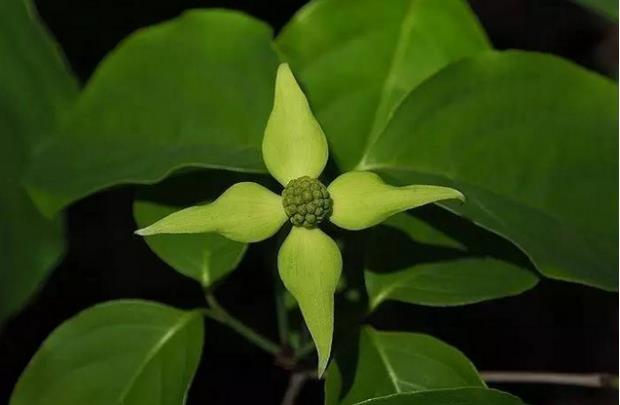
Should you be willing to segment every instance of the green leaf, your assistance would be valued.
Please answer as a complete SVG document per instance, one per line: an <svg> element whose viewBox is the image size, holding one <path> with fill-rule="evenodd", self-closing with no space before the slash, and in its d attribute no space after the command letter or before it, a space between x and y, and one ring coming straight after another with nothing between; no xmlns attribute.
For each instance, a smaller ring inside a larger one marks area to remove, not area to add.
<svg viewBox="0 0 620 405"><path fill-rule="evenodd" d="M467 196L467 202L461 205L441 204L512 241L526 253L539 270L548 277L580 283L615 291L618 284L618 179L617 175L618 157L618 88L613 82L553 56L517 51L488 53L451 65L413 91L399 108L390 124L369 150L363 169L379 171L390 182L402 184L431 183L457 188Z"/></svg>
<svg viewBox="0 0 620 405"><path fill-rule="evenodd" d="M65 322L49 336L35 355L20 378L11 397L10 405L41 405L56 404L71 405L148 404L177 405L185 403L187 392L201 356L203 337L203 323L200 311L182 311L152 302L127 300L110 302L91 307Z"/></svg>
<svg viewBox="0 0 620 405"><path fill-rule="evenodd" d="M31 193L46 212L53 212L73 201L101 189L116 184L156 182L177 168L194 166L258 172L264 171L259 145L271 106L278 57L273 49L271 29L263 23L237 12L218 10L188 12L173 20L139 31L132 35L107 56L93 75L74 109L62 126L62 136L40 152L29 175L28 182ZM41 193L52 194L42 198Z"/></svg>
<svg viewBox="0 0 620 405"><path fill-rule="evenodd" d="M489 48L489 44L482 29L464 0L392 0L387 7L383 0L315 0L300 10L282 32L277 41L280 49L305 88L315 113L329 139L333 155L342 170L349 170L356 166L369 142L381 132L395 108L411 89L451 62Z"/></svg>
<svg viewBox="0 0 620 405"><path fill-rule="evenodd" d="M139 235L146 236L161 234L184 234L216 232L232 240L240 242L255 242L266 239L276 233L285 222L287 218L280 197L261 185L251 182L241 182L232 186L213 202L203 205L190 207L173 213L146 227L135 232Z"/></svg>
<svg viewBox="0 0 620 405"><path fill-rule="evenodd" d="M524 403L518 398L512 395L494 389L474 388L458 388L454 389L434 390L415 393L408 393L391 395L360 402L357 405L457 405L523 405Z"/></svg>
<svg viewBox="0 0 620 405"><path fill-rule="evenodd" d="M430 336L421 334L401 332L384 332L365 327L362 331L356 346L354 342L349 343L344 353L339 353L327 372L326 391L326 405L353 404L368 399L396 393L411 392L454 387L485 387L475 368L467 358L456 349Z"/></svg>
<svg viewBox="0 0 620 405"><path fill-rule="evenodd" d="M325 167L328 157L328 148L327 141L319 124L313 115L305 96L295 79L287 64L281 64L278 69L274 100L274 105L265 130L262 148L264 161L269 171L282 185L286 186L289 181L304 176L318 178Z"/></svg>
<svg viewBox="0 0 620 405"><path fill-rule="evenodd" d="M180 273L197 281L204 287L210 286L225 276L237 267L246 250L247 244L236 242L214 233L197 234L159 235L145 237L147 244L161 259ZM134 206L134 216L139 226L145 226L158 220L176 211L179 208L148 201L135 201Z"/></svg>
<svg viewBox="0 0 620 405"><path fill-rule="evenodd" d="M369 295L371 308L376 308L382 301L393 300L422 305L441 306L464 305L497 298L519 294L535 286L538 281L537 277L530 272L518 266L493 258L465 258L433 263L425 263L405 268L397 272L387 273L365 272L366 287Z"/></svg>
<svg viewBox="0 0 620 405"><path fill-rule="evenodd" d="M578 3L595 11L617 22L618 18L618 2L615 0L573 0Z"/></svg>
<svg viewBox="0 0 620 405"><path fill-rule="evenodd" d="M520 264L513 264L505 258L490 257L501 252L496 240L500 238L471 225L466 229L467 238L476 238L485 249L481 251L474 247L467 247L449 238L441 232L411 215L401 214L393 217L388 226L381 226L372 230L366 252L366 260L365 283L369 298L370 309L374 309L386 300L395 300L415 304L437 306L463 305L522 293L536 285L538 281L536 274ZM477 235L483 231L486 235ZM513 247L510 252L517 251ZM494 240L488 240L491 236Z"/></svg>
<svg viewBox="0 0 620 405"><path fill-rule="evenodd" d="M379 224L394 214L417 207L442 200L451 199L465 200L464 196L458 191L450 188L425 185L412 185L401 187L396 187L385 184L377 174L370 172L355 171L345 173L337 178L329 185L328 190L334 202L333 210L330 221L342 228L350 230L361 230Z"/></svg>
<svg viewBox="0 0 620 405"><path fill-rule="evenodd" d="M318 228L310 229L299 227L292 227L291 231L280 248L278 256L278 267L280 276L286 288L297 300L306 324L313 338L318 354L318 376L321 377L327 366L330 356L334 325L334 295L342 269L342 258L338 247L335 242Z"/></svg>
<svg viewBox="0 0 620 405"><path fill-rule="evenodd" d="M5 0L0 3L0 104L0 190L0 286L0 322L21 308L36 291L63 254L64 244L60 219L47 219L39 213L21 185L21 177L27 166L33 151L53 136L51 130L60 115L73 101L77 93L77 86L63 60L58 48L41 24L31 1L19 0Z"/></svg>

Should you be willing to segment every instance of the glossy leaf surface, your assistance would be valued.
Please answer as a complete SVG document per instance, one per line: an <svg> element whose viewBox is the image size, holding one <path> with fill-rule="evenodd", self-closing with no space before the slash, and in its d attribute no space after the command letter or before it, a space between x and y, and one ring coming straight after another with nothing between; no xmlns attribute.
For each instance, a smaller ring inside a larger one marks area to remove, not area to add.
<svg viewBox="0 0 620 405"><path fill-rule="evenodd" d="M278 59L273 49L271 29L263 23L237 12L218 10L188 12L173 20L136 32L111 52L96 70L71 114L61 127L62 136L39 154L28 179L29 188L40 206L51 213L72 201L111 185L125 183L153 183L179 167L192 166L228 169L238 171L264 171L260 149L263 132L272 103L274 82Z"/></svg>
<svg viewBox="0 0 620 405"><path fill-rule="evenodd" d="M511 240L529 256L540 272L549 277L615 290L618 283L618 190L617 186L618 112L617 86L609 80L556 57L533 53L512 51L508 52L491 52L451 65L413 91L401 105L386 130L369 150L364 169L379 171L386 180L394 184L428 183L458 188L468 198L464 205L449 205L450 209Z"/></svg>
<svg viewBox="0 0 620 405"><path fill-rule="evenodd" d="M11 398L10 405L40 405L47 404L82 405L86 404L97 405L121 404L128 405L148 404L177 405L184 404L188 389L199 362L203 340L203 316L197 311L182 311L156 303L141 301L111 301L88 309L65 322L51 334L33 358L20 378Z"/></svg>
<svg viewBox="0 0 620 405"><path fill-rule="evenodd" d="M537 282L536 276L517 266L492 258L462 258L442 262L421 264L392 273L385 274L370 272L365 273L366 286L371 300L370 304L373 308L386 300L394 300L416 304L436 306L464 305L495 298L519 294L535 286Z"/></svg>
<svg viewBox="0 0 620 405"><path fill-rule="evenodd" d="M33 151L53 136L52 129L61 114L71 105L77 94L77 87L56 45L40 22L32 3L24 0L5 0L0 3L0 167L2 174L0 179L0 322L23 306L38 288L50 270L59 260L64 250L62 228L59 219L50 220L39 213L20 183Z"/></svg>
<svg viewBox="0 0 620 405"><path fill-rule="evenodd" d="M458 350L432 337L420 334L401 332L383 332L367 327L362 330L357 345L350 343L337 357L328 370L326 388L326 404L353 404L371 398L397 393L423 391L424 390L466 386L481 387L485 386L471 362Z"/></svg>
<svg viewBox="0 0 620 405"><path fill-rule="evenodd" d="M480 388L457 388L455 389L435 390L413 393L397 394L360 402L355 405L457 405L523 405L523 402L518 398L512 395L497 390Z"/></svg>
<svg viewBox="0 0 620 405"><path fill-rule="evenodd" d="M464 0L392 0L387 8L383 0L328 0L311 2L299 11L279 36L277 43L298 78L304 86L314 112L328 137L333 155L343 171L356 166L369 142L380 133L395 108L408 92L445 65L488 48L489 44L477 20Z"/></svg>

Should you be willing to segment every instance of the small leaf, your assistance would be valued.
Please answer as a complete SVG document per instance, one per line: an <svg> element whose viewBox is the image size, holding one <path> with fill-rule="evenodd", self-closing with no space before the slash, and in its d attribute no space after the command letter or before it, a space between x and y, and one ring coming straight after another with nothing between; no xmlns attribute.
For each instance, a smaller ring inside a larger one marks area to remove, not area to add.
<svg viewBox="0 0 620 405"><path fill-rule="evenodd" d="M538 278L527 258L510 242L467 221L456 217L437 207L433 207L433 219L444 226L443 232L433 227L434 222L427 223L407 213L398 214L390 218L384 225L373 228L368 235L364 277L369 299L370 308L374 309L387 299L421 305L442 306L463 305L518 294L532 288L537 284ZM463 240L463 245L447 237L447 234Z"/></svg>
<svg viewBox="0 0 620 405"><path fill-rule="evenodd" d="M362 330L358 342L352 342L345 347L343 352L337 353L336 361L331 364L327 374L326 391L327 405L349 405L368 399L396 393L422 391L434 389L457 387L486 387L471 362L460 351L439 340L427 335L404 332L385 332L366 327Z"/></svg>
<svg viewBox="0 0 620 405"><path fill-rule="evenodd" d="M535 274L522 268L503 261L491 258L474 257L419 264L389 273L365 272L365 281L370 300L370 308L375 308L381 303L387 300L395 300L414 304L436 306L445 306L469 304L496 298L519 294L535 286L539 280Z"/></svg>
<svg viewBox="0 0 620 405"><path fill-rule="evenodd" d="M318 178L325 166L328 156L328 148L327 141L319 124L313 115L305 96L295 79L288 65L282 63L278 69L273 108L266 127L262 144L263 158L269 171L282 185L286 185L290 180L305 176Z"/></svg>
<svg viewBox="0 0 620 405"><path fill-rule="evenodd" d="M201 356L203 337L203 321L199 311L182 311L157 303L133 300L122 300L100 304L86 310L62 324L49 336L35 355L20 378L11 397L10 405L108 405L113 404L136 405L148 404L177 405L185 403L187 392Z"/></svg>
<svg viewBox="0 0 620 405"><path fill-rule="evenodd" d="M283 225L287 218L281 203L281 197L277 195L260 185L252 182L241 182L232 186L213 202L208 204L187 208L169 215L147 227L136 231L137 235L145 236L159 234L181 234L215 232L235 241L244 242L256 242L272 236Z"/></svg>
<svg viewBox="0 0 620 405"><path fill-rule="evenodd" d="M338 247L332 239L318 228L308 229L297 227L293 227L281 247L278 256L278 267L280 276L285 286L297 301L307 326L316 345L318 356L318 376L322 376L328 363L330 356L334 324L334 295L340 276L342 268L342 258Z"/></svg>
<svg viewBox="0 0 620 405"><path fill-rule="evenodd" d="M385 184L379 176L371 172L356 171L346 173L338 177L329 185L328 190L334 202L333 212L330 218L331 222L345 229L358 230L377 225L396 213L438 201L449 199L455 199L464 200L464 196L459 191L446 187L423 185L415 185L400 187L396 187Z"/></svg>
<svg viewBox="0 0 620 405"><path fill-rule="evenodd" d="M432 390L415 393L408 393L396 394L372 399L360 402L354 405L457 405L525 405L520 399L510 394L495 389L475 388L453 388L455 389Z"/></svg>
<svg viewBox="0 0 620 405"><path fill-rule="evenodd" d="M246 250L247 245L239 242L233 241L215 233L198 234L156 235L145 237L145 241L153 251L165 262L179 272L199 282L204 287L208 287L232 271L238 264ZM158 220L177 210L173 207L148 201L135 201L134 206L134 216L138 225L143 226Z"/></svg>

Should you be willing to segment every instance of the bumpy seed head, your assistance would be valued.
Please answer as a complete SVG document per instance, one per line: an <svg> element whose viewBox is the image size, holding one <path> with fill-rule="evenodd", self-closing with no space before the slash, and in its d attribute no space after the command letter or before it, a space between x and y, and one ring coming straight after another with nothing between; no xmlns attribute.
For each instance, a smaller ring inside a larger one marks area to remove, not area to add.
<svg viewBox="0 0 620 405"><path fill-rule="evenodd" d="M319 181L308 176L304 176L299 178L289 181L282 194L283 207L291 222L295 226L302 226L308 228L313 228L330 215L332 211L332 200L325 186Z"/></svg>

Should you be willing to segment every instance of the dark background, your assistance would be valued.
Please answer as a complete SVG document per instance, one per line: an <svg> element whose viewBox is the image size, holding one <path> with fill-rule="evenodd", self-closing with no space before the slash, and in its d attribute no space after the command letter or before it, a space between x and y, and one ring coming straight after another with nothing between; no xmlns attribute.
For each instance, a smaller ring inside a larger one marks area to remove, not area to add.
<svg viewBox="0 0 620 405"><path fill-rule="evenodd" d="M522 295L463 307L439 309L394 303L385 304L369 321L380 329L402 329L429 333L458 347L482 370L527 370L573 372L618 372L618 295L582 286L543 279L536 288ZM202 294L196 283L177 274L150 252L142 240L132 235L135 225L130 211L135 188L123 187L100 193L70 206L67 213L68 254L29 307L7 324L0 334L0 403L7 402L14 384L30 358L47 335L65 319L95 303L118 298L146 298L185 308L202 305ZM72 67L82 82L86 81L100 60L122 39L136 29L171 18L188 8L205 7L225 7L243 10L270 23L277 32L304 2L296 0L267 1L129 0L38 0L37 5L42 17L63 48ZM618 33L616 25L567 1L535 0L472 0L472 5L497 49L515 48L555 53L612 77L617 77ZM208 322L203 358L190 395L189 404L278 404L288 383L288 372L274 365L272 359L223 327ZM251 247L241 265L218 289L218 295L230 311L275 339L276 330L270 273L257 265L263 262L261 250L272 247L258 244ZM519 395L529 404L617 404L617 391L556 386L507 385L497 387ZM322 382L309 382L303 390L297 404L319 404L322 400Z"/></svg>

